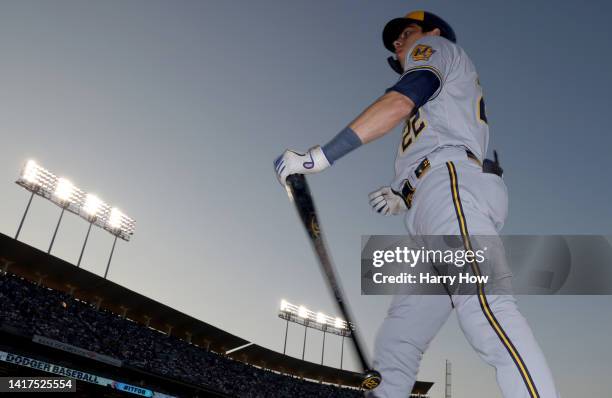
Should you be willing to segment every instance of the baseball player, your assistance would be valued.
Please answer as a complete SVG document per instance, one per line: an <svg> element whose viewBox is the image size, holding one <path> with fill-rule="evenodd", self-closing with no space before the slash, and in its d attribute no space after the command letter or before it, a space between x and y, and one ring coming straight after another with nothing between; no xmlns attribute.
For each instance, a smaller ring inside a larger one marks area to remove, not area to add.
<svg viewBox="0 0 612 398"><path fill-rule="evenodd" d="M389 21L383 31L384 46L396 55L388 59L390 65L400 76L399 80L327 144L314 147L303 153L287 150L274 162L279 182L285 186L287 175L316 173L326 169L347 153L384 135L405 120L395 164L396 175L392 183L370 194L370 204L377 212L387 215L404 214L408 232L412 235L455 235L460 237L465 250L472 250L477 235L497 237L507 215L507 192L498 163L485 159L488 143L489 130L481 86L474 66L464 50L457 45L454 31L443 19L429 12L417 11ZM558 396L549 367L526 321L519 311L512 294L488 294L480 284L476 292L466 295L395 295L376 339L374 354L374 368L381 372L383 380L378 388L368 393L372 397L408 397L417 375L421 358L432 339L454 309L466 338L482 359L495 368L498 384L505 398L552 398ZM510 272L498 272L497 279L510 281ZM471 263L471 272L479 274L478 264Z"/></svg>

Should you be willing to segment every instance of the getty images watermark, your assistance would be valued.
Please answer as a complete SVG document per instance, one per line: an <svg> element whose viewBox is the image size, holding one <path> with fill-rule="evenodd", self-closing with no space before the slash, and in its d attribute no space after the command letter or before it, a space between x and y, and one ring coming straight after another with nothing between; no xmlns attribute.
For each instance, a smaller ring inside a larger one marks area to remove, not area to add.
<svg viewBox="0 0 612 398"><path fill-rule="evenodd" d="M477 250L453 250L427 249L423 247L416 249L398 246L393 250L375 250L372 254L372 266L377 269L390 264L407 266L412 269L416 268L418 264L451 264L459 268L466 266L478 266L486 260L485 255L487 247ZM413 273L409 272L401 272L397 274L386 275L382 272L373 272L372 279L375 284L446 284L450 286L463 283L472 284L487 284L490 275L474 275L468 272L460 272L455 275L450 274L442 275L433 268L431 271Z"/></svg>
<svg viewBox="0 0 612 398"><path fill-rule="evenodd" d="M462 236L447 235L441 236L389 236L369 235L362 237L361 254L361 280L362 294L370 295L393 294L423 294L464 295L475 294L481 290L489 294L524 294L547 295L553 294L586 295L612 295L612 237L596 235L547 235L469 236L469 240Z"/></svg>

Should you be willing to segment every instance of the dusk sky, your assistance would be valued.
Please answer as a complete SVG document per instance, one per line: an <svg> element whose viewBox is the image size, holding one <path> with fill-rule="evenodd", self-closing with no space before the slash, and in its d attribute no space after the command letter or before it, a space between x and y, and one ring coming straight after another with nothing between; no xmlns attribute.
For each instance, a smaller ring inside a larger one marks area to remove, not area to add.
<svg viewBox="0 0 612 398"><path fill-rule="evenodd" d="M132 242L118 242L108 279L260 345L282 352L284 324L276 315L281 298L336 316L337 312L297 216L274 175L272 161L286 148L302 150L329 140L398 78L387 66L380 33L387 20L423 7L445 18L455 29L459 42L475 63L484 89L491 132L490 147L499 151L510 199L509 216L503 234L612 234L609 97L612 91L611 4L605 1L469 2L435 1L186 1L21 1L0 1L0 133L3 140L0 161L0 232L14 237L29 194L14 183L24 162L29 158L119 208L138 222ZM370 211L367 194L392 181L399 130L339 160L331 169L309 179L327 241L369 349L391 298L382 296L359 296L360 235L405 233L402 217L382 217ZM519 297L519 304L547 357L562 396L611 397L612 298L608 296ZM453 397L501 397L493 372L469 346L452 314L424 357L418 379L436 382L430 396L443 396L445 359L453 363ZM40 198L35 198L19 240L46 251L61 209ZM88 223L70 214L64 217L52 254L76 264ZM112 243L112 235L94 228L82 267L102 276ZM287 354L300 357L303 329L291 326ZM339 366L339 338L326 340L326 365ZM321 334L310 331L306 360L319 361ZM354 358L349 354L348 367L356 369Z"/></svg>

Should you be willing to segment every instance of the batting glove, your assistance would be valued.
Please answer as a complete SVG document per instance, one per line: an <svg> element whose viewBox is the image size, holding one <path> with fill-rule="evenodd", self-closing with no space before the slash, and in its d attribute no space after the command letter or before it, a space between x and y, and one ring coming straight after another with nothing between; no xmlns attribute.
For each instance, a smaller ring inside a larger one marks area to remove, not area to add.
<svg viewBox="0 0 612 398"><path fill-rule="evenodd" d="M389 187L384 187L369 194L370 204L375 212L385 215L398 215L408 210L406 203L400 194Z"/></svg>
<svg viewBox="0 0 612 398"><path fill-rule="evenodd" d="M286 179L289 175L296 174L311 174L320 172L329 167L330 163L323 152L320 146L315 146L303 154L291 150L287 150L279 157L275 160L274 165L279 183L284 186L286 185Z"/></svg>

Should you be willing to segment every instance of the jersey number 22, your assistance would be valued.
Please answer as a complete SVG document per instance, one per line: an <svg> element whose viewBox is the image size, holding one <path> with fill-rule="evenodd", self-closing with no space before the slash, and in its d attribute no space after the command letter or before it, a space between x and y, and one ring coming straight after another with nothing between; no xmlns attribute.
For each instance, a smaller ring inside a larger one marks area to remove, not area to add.
<svg viewBox="0 0 612 398"><path fill-rule="evenodd" d="M415 141L418 136L425 128L427 124L423 117L422 119L418 109L406 122L402 135L402 153Z"/></svg>

